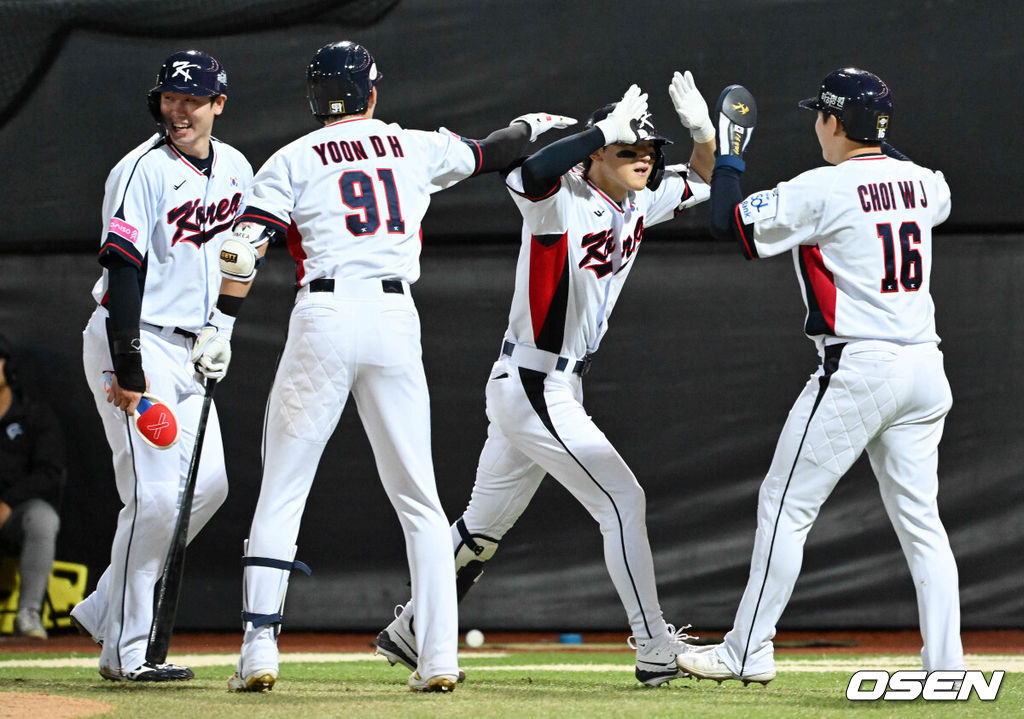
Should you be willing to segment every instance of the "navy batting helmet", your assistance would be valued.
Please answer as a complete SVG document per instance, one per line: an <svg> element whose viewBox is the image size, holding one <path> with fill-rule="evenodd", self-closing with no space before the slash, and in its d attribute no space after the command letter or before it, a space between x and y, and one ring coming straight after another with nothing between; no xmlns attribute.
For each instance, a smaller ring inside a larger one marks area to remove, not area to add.
<svg viewBox="0 0 1024 719"><path fill-rule="evenodd" d="M148 93L148 106L151 114L158 123L163 123L160 111L160 93L171 92L200 97L213 97L227 93L227 75L220 63L211 56L196 50L178 51L166 59L161 67L157 77L156 84Z"/></svg>
<svg viewBox="0 0 1024 719"><path fill-rule="evenodd" d="M323 46L315 54L307 69L307 96L312 114L319 118L360 113L367 109L372 88L382 78L370 53L364 46L348 41L340 41Z"/></svg>
<svg viewBox="0 0 1024 719"><path fill-rule="evenodd" d="M861 142L876 143L884 139L889 128L893 111L893 101L890 89L878 76L866 71L851 67L839 69L829 74L823 81L817 96L800 101L799 106L833 115L841 121L849 139Z"/></svg>
<svg viewBox="0 0 1024 719"><path fill-rule="evenodd" d="M664 144L674 144L671 140L659 134L652 123L650 113L646 113L637 125L636 132L638 138L637 142L652 142L654 146L654 164L646 186L653 191L659 187L664 176L665 158L662 148ZM585 123L585 128L591 128L598 122L608 117L618 103L610 103L599 108L592 113ZM590 164L589 159L584 164L586 169L589 169Z"/></svg>

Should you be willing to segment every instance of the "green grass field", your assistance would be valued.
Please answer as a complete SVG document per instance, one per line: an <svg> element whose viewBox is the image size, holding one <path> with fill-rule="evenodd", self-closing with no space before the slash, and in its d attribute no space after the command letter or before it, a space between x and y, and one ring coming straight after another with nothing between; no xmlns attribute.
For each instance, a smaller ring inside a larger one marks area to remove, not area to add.
<svg viewBox="0 0 1024 719"><path fill-rule="evenodd" d="M194 667L197 677L191 682L148 685L102 681L95 669L96 655L12 654L0 657L0 691L89 700L78 714L57 712L60 700L0 695L0 717L96 716L152 719L233 718L255 719L341 717L403 719L410 716L461 719L520 717L674 717L777 719L862 716L873 717L1020 717L1024 708L1024 683L1019 672L1008 669L995 702L983 702L972 696L968 702L849 702L844 695L853 670L876 668L916 668L917 658L821 654L778 657L778 678L766 686L679 679L657 689L643 687L632 676L633 653L579 653L542 651L463 653L461 660L469 679L451 695L413 693L405 687L406 671L368 653L316 655L316 661L300 661L310 655L283 655L280 678L274 691L263 694L234 694L225 690L233 658L227 655L193 655L171 659ZM967 664L987 670L1020 665L1021 656L980 655Z"/></svg>

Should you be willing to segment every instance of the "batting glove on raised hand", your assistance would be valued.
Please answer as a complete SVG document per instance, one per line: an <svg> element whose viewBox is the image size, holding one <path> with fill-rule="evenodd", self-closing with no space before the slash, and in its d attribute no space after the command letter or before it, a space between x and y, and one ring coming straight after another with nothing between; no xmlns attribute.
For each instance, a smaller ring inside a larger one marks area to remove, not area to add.
<svg viewBox="0 0 1024 719"><path fill-rule="evenodd" d="M605 145L616 143L625 144L635 144L638 140L637 128L647 112L647 103L648 95L642 92L637 85L633 83L607 117L593 124L604 133Z"/></svg>
<svg viewBox="0 0 1024 719"><path fill-rule="evenodd" d="M230 341L234 323L234 318L224 314L219 309L214 309L209 323L202 328L193 346L191 360L194 364L197 372L210 379L221 380L225 377L231 358Z"/></svg>
<svg viewBox="0 0 1024 719"><path fill-rule="evenodd" d="M529 113L514 119L509 126L517 122L525 123L530 128L530 142L534 142L540 135L549 130L554 129L563 129L576 124L577 120L570 117L545 113Z"/></svg>
<svg viewBox="0 0 1024 719"><path fill-rule="evenodd" d="M715 155L719 157L732 156L741 164L743 154L749 143L757 120L757 112L756 103L751 93L741 85L730 85L723 90L716 105L717 133Z"/></svg>
<svg viewBox="0 0 1024 719"><path fill-rule="evenodd" d="M691 72L687 71L681 74L676 70L669 87L669 94L682 125L690 131L691 136L696 143L706 143L715 137L715 128L711 120L707 103L696 87Z"/></svg>

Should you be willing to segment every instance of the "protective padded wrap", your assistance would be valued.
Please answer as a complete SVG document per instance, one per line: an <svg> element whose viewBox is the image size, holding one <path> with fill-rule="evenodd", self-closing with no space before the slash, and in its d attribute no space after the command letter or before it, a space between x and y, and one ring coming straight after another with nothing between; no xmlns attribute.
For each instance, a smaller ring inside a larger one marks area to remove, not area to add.
<svg viewBox="0 0 1024 719"><path fill-rule="evenodd" d="M270 624L275 625L275 634L279 633L283 617L284 602L291 571L296 569L309 576L311 571L307 564L293 560L298 547L292 546L291 555L287 560L262 557L248 556L248 540L245 540L242 560L243 570L243 630L249 630Z"/></svg>

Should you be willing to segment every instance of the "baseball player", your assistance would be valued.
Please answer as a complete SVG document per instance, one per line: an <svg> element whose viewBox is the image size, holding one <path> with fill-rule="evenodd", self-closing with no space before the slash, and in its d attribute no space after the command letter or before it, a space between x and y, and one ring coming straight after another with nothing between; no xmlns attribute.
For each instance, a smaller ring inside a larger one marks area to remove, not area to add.
<svg viewBox="0 0 1024 719"><path fill-rule="evenodd" d="M117 489L122 503L108 566L92 594L72 610L72 619L102 645L99 673L109 680L164 681L191 679L192 670L172 664L151 665L144 660L153 616L154 593L175 525L179 492L189 465L204 392L201 375L222 379L230 356L225 333L218 335L212 322L220 281L219 250L244 202L253 175L250 165L238 151L211 136L213 122L226 106L227 76L219 61L207 54L193 50L172 54L163 64L148 98L149 110L162 130L128 153L107 176L103 206L103 232L99 257L104 272L92 291L97 306L83 333L84 372L111 448ZM190 540L205 525L227 495L227 480L216 408L211 408L198 473L189 531ZM132 416L147 389L173 410L180 427L180 441L163 448L144 443L131 427ZM220 337L213 353L206 347L213 337Z"/></svg>
<svg viewBox="0 0 1024 719"><path fill-rule="evenodd" d="M295 558L300 519L321 455L351 393L376 458L382 484L399 516L407 546L413 593L422 608L417 662L407 683L415 691L451 691L459 679L454 568L448 556L448 525L437 494L431 456L428 393L421 358L419 319L410 289L420 274L421 224L432 194L471 176L508 167L540 132L574 123L570 118L538 114L524 116L480 141L448 133L411 130L376 119L381 75L369 50L347 40L319 48L306 71L309 107L322 126L276 152L256 174L252 199L221 255L226 274L223 292L235 299L221 308L236 315L271 237L285 235L297 264L297 294L285 346L267 406L262 487L244 553L243 640L238 668L228 687L239 692L271 690L279 674L277 640L283 619L283 605L291 569L309 570Z"/></svg>
<svg viewBox="0 0 1024 719"><path fill-rule="evenodd" d="M506 184L523 217L522 239L509 322L486 388L488 435L480 456L474 488L465 512L451 527L460 600L479 577L503 537L525 509L547 473L564 485L596 519L604 540L605 562L633 630L628 644L636 650L636 678L653 687L684 675L674 662L678 653L693 650L683 640L688 636L665 622L658 600L652 558L646 531L644 491L622 458L583 407L583 378L608 328L609 319L641 245L645 228L668 220L709 197L706 183L713 165L714 133L706 104L688 73L675 75L669 90L677 113L695 141L689 166L665 169L663 147L669 140L657 133L647 112L647 95L633 84L618 103L600 108L591 117L585 130L541 149L507 175ZM377 636L378 651L392 663L414 665L421 607L415 600L398 609L395 620Z"/></svg>
<svg viewBox="0 0 1024 719"><path fill-rule="evenodd" d="M746 166L742 156L755 124L754 98L740 85L727 88L718 104L718 157L713 174L711 232L716 238L736 238L749 260L791 251L807 309L804 331L815 343L822 361L791 409L759 495L757 528L749 578L731 631L713 651L678 657L679 667L698 678L766 683L775 677L772 637L799 575L805 539L825 499L864 450L879 483L883 504L897 534L915 583L923 639L922 662L925 670L963 670L956 564L937 509L937 450L951 398L938 345L930 287L932 228L950 215L950 190L942 174L912 163L885 143L894 105L889 87L877 75L846 67L826 76L817 95L799 103L816 113L815 132L828 166L810 170L772 189L743 198L739 179Z"/></svg>

